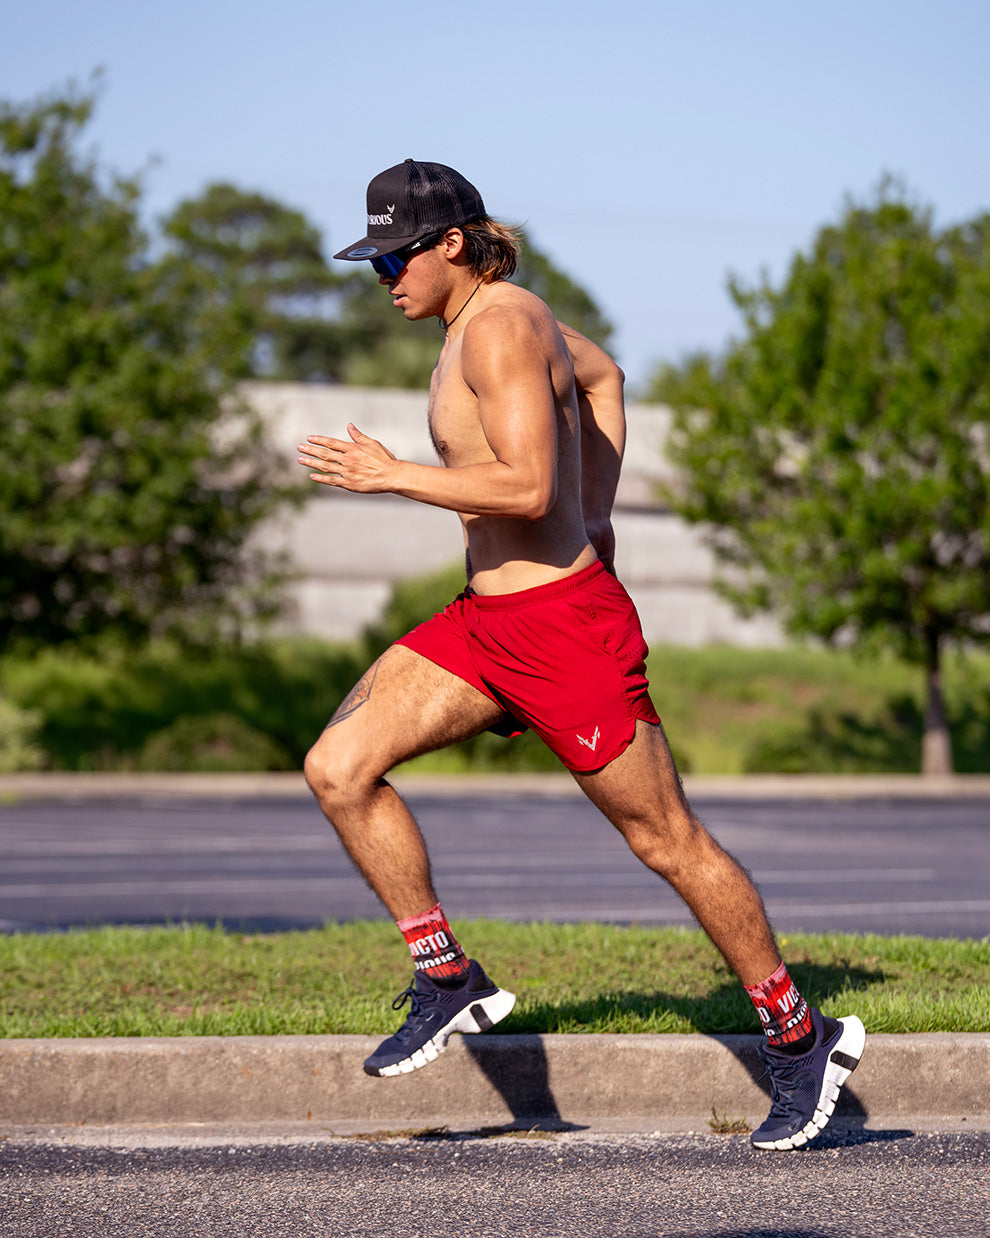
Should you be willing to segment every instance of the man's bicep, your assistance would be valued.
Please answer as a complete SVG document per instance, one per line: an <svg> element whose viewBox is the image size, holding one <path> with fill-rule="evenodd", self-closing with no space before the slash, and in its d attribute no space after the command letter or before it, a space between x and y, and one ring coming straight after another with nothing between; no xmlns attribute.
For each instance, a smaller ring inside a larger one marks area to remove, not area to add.
<svg viewBox="0 0 990 1238"><path fill-rule="evenodd" d="M534 466L543 461L556 462L555 405L547 360L527 342L523 333L488 333L486 338L476 334L470 356L466 347L463 367L465 380L477 396L482 429L497 459L522 466Z"/></svg>

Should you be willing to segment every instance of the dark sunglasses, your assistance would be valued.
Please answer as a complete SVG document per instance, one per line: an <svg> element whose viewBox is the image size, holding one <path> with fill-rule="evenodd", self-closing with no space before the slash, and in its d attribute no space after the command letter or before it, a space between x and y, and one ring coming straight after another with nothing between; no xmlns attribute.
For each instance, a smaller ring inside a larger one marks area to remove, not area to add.
<svg viewBox="0 0 990 1238"><path fill-rule="evenodd" d="M410 258L418 252L429 249L435 246L443 234L439 234L420 239L392 253L370 259L372 268L378 276L392 279L398 276Z"/></svg>

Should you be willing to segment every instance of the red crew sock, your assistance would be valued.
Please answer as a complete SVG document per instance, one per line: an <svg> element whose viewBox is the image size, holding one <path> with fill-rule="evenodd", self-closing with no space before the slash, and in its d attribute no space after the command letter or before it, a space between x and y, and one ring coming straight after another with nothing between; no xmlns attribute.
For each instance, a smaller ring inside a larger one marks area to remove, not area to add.
<svg viewBox="0 0 990 1238"><path fill-rule="evenodd" d="M814 1028L811 1016L811 1009L795 987L785 966L782 962L779 967L769 978L754 986L745 986L760 1018L764 1033L771 1046L786 1051L790 1047L810 1036L811 1040L807 1042L807 1050L813 1045Z"/></svg>
<svg viewBox="0 0 990 1238"><path fill-rule="evenodd" d="M414 970L428 973L430 979L442 985L453 986L463 980L469 969L469 961L453 933L440 905L440 903L421 915L403 919L396 922L408 945L414 961Z"/></svg>

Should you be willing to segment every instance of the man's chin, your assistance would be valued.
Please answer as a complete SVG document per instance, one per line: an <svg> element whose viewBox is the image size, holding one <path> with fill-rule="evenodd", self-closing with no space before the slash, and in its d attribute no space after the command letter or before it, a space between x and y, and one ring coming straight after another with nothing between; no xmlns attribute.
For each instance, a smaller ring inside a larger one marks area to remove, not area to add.
<svg viewBox="0 0 990 1238"><path fill-rule="evenodd" d="M397 305L396 307L408 321L414 321L423 320L431 317L435 317L435 315L426 310L420 309L407 305Z"/></svg>

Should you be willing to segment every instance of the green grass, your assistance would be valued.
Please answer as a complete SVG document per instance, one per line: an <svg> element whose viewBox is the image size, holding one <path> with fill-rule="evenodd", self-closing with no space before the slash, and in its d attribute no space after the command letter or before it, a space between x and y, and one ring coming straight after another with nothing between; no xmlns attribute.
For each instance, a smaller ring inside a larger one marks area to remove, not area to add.
<svg viewBox="0 0 990 1238"><path fill-rule="evenodd" d="M388 1033L400 1017L390 1009L390 999L408 983L411 965L393 926L385 920L266 935L248 935L197 925L141 929L109 927L58 934L0 936L0 1037ZM583 925L522 924L477 920L454 925L462 942L519 1001L500 1030L518 1033L668 1032L753 1033L758 1029L748 998L699 930ZM990 942L851 935L788 935L780 942L795 982L808 999L830 1015L856 1013L873 1032L990 1031Z"/></svg>

